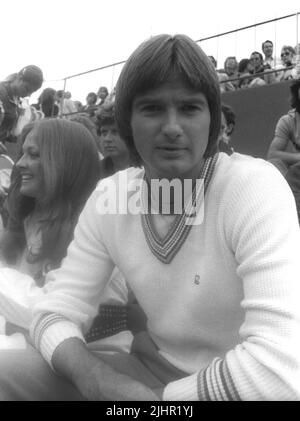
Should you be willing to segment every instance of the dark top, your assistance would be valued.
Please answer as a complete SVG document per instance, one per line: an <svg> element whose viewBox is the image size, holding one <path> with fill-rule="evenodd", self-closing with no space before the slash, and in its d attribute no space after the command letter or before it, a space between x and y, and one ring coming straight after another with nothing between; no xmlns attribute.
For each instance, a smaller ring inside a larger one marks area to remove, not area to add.
<svg viewBox="0 0 300 421"><path fill-rule="evenodd" d="M11 91L9 82L0 82L0 94L1 108L4 115L0 126L0 142L6 143L6 141L13 142L16 140L11 134L11 131L15 125L17 121L20 114L20 109L15 102Z"/></svg>

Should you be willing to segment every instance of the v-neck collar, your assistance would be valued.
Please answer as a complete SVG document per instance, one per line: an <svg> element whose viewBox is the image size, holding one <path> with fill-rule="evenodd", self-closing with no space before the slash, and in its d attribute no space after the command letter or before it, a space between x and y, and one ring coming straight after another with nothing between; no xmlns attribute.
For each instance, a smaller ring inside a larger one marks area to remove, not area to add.
<svg viewBox="0 0 300 421"><path fill-rule="evenodd" d="M146 196L148 195L144 187L147 182L142 182L142 188L141 195L143 211L141 217L144 234L148 245L152 253L162 262L166 264L170 263L181 248L193 225L185 223L187 218L195 218L202 205L202 201L212 176L218 157L218 152L213 157L209 157L205 161L200 174L199 179L204 181L201 183L196 184L190 197L187 205L181 214L177 215L165 237L162 239L157 233L154 227L151 215L148 211ZM192 213L192 210L196 201L196 212Z"/></svg>

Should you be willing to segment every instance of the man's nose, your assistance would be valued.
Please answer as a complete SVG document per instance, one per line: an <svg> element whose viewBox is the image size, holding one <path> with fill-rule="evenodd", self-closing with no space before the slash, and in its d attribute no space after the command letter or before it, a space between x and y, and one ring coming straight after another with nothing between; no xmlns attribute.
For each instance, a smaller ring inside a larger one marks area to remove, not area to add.
<svg viewBox="0 0 300 421"><path fill-rule="evenodd" d="M172 110L168 112L167 113L165 119L162 126L162 131L164 135L171 139L175 139L180 136L181 136L183 132L178 114L176 110Z"/></svg>

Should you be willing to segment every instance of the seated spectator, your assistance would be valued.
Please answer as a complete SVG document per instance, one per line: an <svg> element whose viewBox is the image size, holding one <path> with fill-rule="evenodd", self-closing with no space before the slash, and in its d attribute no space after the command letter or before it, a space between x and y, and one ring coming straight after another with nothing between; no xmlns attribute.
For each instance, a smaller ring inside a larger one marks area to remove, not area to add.
<svg viewBox="0 0 300 421"><path fill-rule="evenodd" d="M235 56L231 56L227 57L224 63L224 70L227 75L229 79L229 80L238 78L238 62ZM230 81L236 89L238 85L238 80L237 80Z"/></svg>
<svg viewBox="0 0 300 421"><path fill-rule="evenodd" d="M78 113L80 113L84 112L84 107L81 102L81 101L76 100L72 102L74 103L74 104Z"/></svg>
<svg viewBox="0 0 300 421"><path fill-rule="evenodd" d="M108 177L118 171L128 168L131 164L128 148L120 136L116 123L114 113L114 107L112 103L110 108L102 109L102 110L97 119L97 131L100 138L101 151L104 157L104 159L100 161L100 178Z"/></svg>
<svg viewBox="0 0 300 421"><path fill-rule="evenodd" d="M0 97L2 113L2 120L0 126L0 153L5 153L6 150L5 145L6 142L16 142L16 136L12 135L13 130L17 123L19 117L22 113L22 108L20 104L20 98L28 97L42 86L43 80L43 74L40 68L34 65L30 65L25 67L18 72L8 77L6 81L0 82Z"/></svg>
<svg viewBox="0 0 300 421"><path fill-rule="evenodd" d="M99 176L99 161L95 142L88 130L80 124L59 119L45 119L27 126L23 130L21 138L22 154L13 171L12 180L8 198L8 212L9 216L7 229L1 243L1 252L5 263L33 277L38 285L43 285L46 272L52 268L58 267L66 252L67 247L72 238L73 230L80 212L87 198L95 186Z"/></svg>
<svg viewBox="0 0 300 421"><path fill-rule="evenodd" d="M77 115L77 120L50 120L27 126L23 131L21 141L23 153L14 170L13 182L9 195L9 220L8 227L1 241L1 265L7 266L0 269L0 318L6 316L6 333L21 332L26 334L31 320L30 305L34 301L39 301L49 286L43 284L47 271L58 267L65 255L68 246L73 237L73 231L79 215L84 204L99 179L99 162L95 143L90 133L84 126L87 120L92 124L88 118L83 115L81 121ZM103 297L104 306L87 337L91 340L126 329L125 317L127 309L115 308L115 304L122 305L128 298L128 293L123 275L115 268L109 286ZM130 335L126 331L123 336L131 340ZM100 317L105 326L98 325ZM20 343L16 343L13 347L19 348Z"/></svg>
<svg viewBox="0 0 300 421"><path fill-rule="evenodd" d="M250 73L253 69L253 67L250 60L246 58L240 60L238 68L238 73L239 77L238 84L238 88L243 89L248 88L249 84L250 83L252 79Z"/></svg>
<svg viewBox="0 0 300 421"><path fill-rule="evenodd" d="M50 88L45 88L39 96L37 104L32 105L36 108L36 109L42 111L45 117L55 117L58 115L59 109L56 103L55 104L56 98L56 92L54 89Z"/></svg>
<svg viewBox="0 0 300 421"><path fill-rule="evenodd" d="M269 40L267 40L262 43L262 50L264 54L263 64L266 65L267 65L272 69L274 69L276 64L275 61L275 59L273 57L273 42Z"/></svg>
<svg viewBox="0 0 300 421"><path fill-rule="evenodd" d="M239 76L244 74L246 73L250 73L253 69L253 67L250 60L246 58L242 59L241 59L238 66L238 72Z"/></svg>
<svg viewBox="0 0 300 421"><path fill-rule="evenodd" d="M64 95L66 99L71 99L72 95L70 91L66 91Z"/></svg>
<svg viewBox="0 0 300 421"><path fill-rule="evenodd" d="M59 116L62 116L68 118L70 114L73 114L77 112L77 108L72 100L65 97L65 94L63 90L58 90L56 93L57 104L59 108Z"/></svg>
<svg viewBox="0 0 300 421"><path fill-rule="evenodd" d="M222 93L232 91L236 90L234 85L229 79L228 75L225 73L217 72L217 76L219 81L221 94Z"/></svg>
<svg viewBox="0 0 300 421"><path fill-rule="evenodd" d="M215 70L217 67L217 62L215 58L213 58L215 57L211 55L207 57L211 60L211 62L213 63Z"/></svg>
<svg viewBox="0 0 300 421"><path fill-rule="evenodd" d="M103 86L101 86L98 91L97 95L98 99L97 98L97 103L96 103L98 106L103 105L103 104L109 93L107 88Z"/></svg>
<svg viewBox="0 0 300 421"><path fill-rule="evenodd" d="M234 151L230 141L235 127L236 116L233 110L229 105L225 104L221 104L221 127L219 139L219 150L228 154L231 155Z"/></svg>
<svg viewBox="0 0 300 421"><path fill-rule="evenodd" d="M253 51L250 57L250 61L252 66L252 70L250 72L251 74L256 75L261 79L267 84L274 83L275 81L275 77L273 73L270 73L271 68L269 64L264 64L263 62L263 58L262 54L256 51ZM254 86L258 86L261 82L256 81Z"/></svg>
<svg viewBox="0 0 300 421"><path fill-rule="evenodd" d="M96 93L92 92L91 92L87 95L86 100L86 106L84 107L84 111L87 112L90 117L95 117L95 112L97 109L97 104L96 106L97 100L98 98Z"/></svg>
<svg viewBox="0 0 300 421"><path fill-rule="evenodd" d="M266 161L235 153L230 156L217 152L221 113L219 84L210 61L196 43L184 35L158 35L151 38L137 48L127 61L118 80L115 107L119 133L142 168L130 169L101 182L91 196L80 216L71 245L61 267L47 275L49 288L42 301L34 305L31 332L34 344L51 366L47 366L36 349L29 345L25 352L0 354L0 400L119 400L300 400L300 356L299 347L300 327L297 304L300 298L297 276L299 272L299 231L295 205L291 192L282 176ZM112 346L103 353L96 346L92 349L85 344L84 334L89 317L94 314L116 261L126 277L129 285L147 315L147 330L135 336L130 353L118 353ZM141 204L140 210L134 206L126 212L104 213L105 202L108 198L104 186L118 187L119 175L128 177L121 190L132 205ZM183 203L188 195L188 205L176 216L175 195L166 200L153 188L159 178L179 183L178 200ZM189 194L183 188L190 179L196 188ZM158 211L165 202L170 206L168 212Z"/></svg>
<svg viewBox="0 0 300 421"><path fill-rule="evenodd" d="M284 45L281 50L281 65L275 67L280 70L276 73L276 79L278 82L291 79L293 78L292 73L292 67L294 67L294 64L295 50L292 46ZM281 70L279 69L283 69L286 68L286 70Z"/></svg>
<svg viewBox="0 0 300 421"><path fill-rule="evenodd" d="M278 120L275 130L275 135L270 145L267 156L269 161L273 163L281 172L285 176L290 169L295 165L299 164L300 160L300 80L295 80L290 86L291 97L290 101L292 108L289 112Z"/></svg>
<svg viewBox="0 0 300 421"><path fill-rule="evenodd" d="M284 175L292 190L296 201L299 224L300 222L300 79L299 79L292 82L290 86L291 96L291 105L293 108L288 114L281 117L278 122L275 131L275 136L270 146L268 153L268 158L282 173Z"/></svg>
<svg viewBox="0 0 300 421"><path fill-rule="evenodd" d="M98 135L97 131L97 127L93 119L92 119L88 117L84 114L83 113L79 113L70 117L69 121L76 122L82 124L89 130L93 137L97 146L99 159L103 159L103 156L101 150L101 145L100 138Z"/></svg>

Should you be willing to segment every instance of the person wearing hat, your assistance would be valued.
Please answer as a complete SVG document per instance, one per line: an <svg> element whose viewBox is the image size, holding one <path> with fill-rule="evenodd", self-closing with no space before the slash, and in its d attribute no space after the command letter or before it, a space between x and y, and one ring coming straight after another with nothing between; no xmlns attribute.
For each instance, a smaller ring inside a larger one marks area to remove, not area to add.
<svg viewBox="0 0 300 421"><path fill-rule="evenodd" d="M20 105L20 98L24 98L29 96L40 88L43 82L43 74L40 68L34 65L29 65L20 70L19 72L11 75L4 81L0 83L0 100L2 104L3 112L3 119L0 125L0 152L4 153L6 151L5 144L7 142L13 142L16 140L12 132L17 123L19 117L22 112Z"/></svg>

